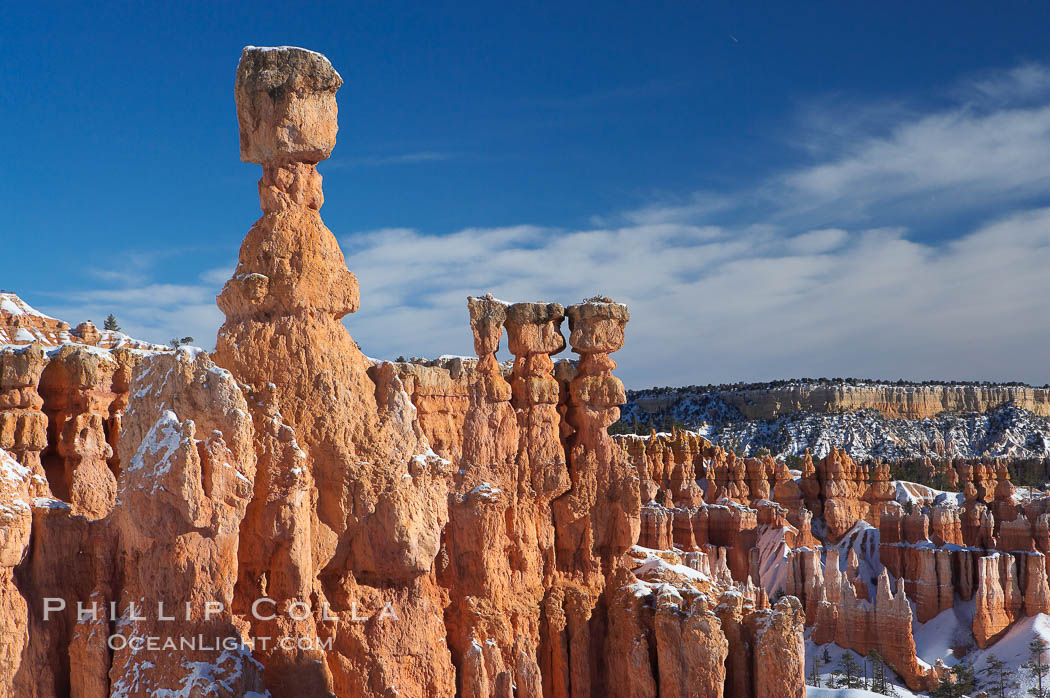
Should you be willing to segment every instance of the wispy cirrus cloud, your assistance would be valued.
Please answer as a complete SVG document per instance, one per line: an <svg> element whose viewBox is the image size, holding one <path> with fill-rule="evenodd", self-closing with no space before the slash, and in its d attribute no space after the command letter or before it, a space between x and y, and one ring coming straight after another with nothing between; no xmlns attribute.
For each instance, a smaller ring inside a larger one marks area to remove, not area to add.
<svg viewBox="0 0 1050 698"><path fill-rule="evenodd" d="M1013 104L1033 100L1045 100L1050 94L1050 67L1042 64L1029 62L1021 64L1007 71L991 72L962 81L956 92L962 99L980 102L991 101L997 103Z"/></svg>
<svg viewBox="0 0 1050 698"><path fill-rule="evenodd" d="M108 288L89 289L78 293L73 298L45 299L37 303L41 310L74 324L89 319L99 326L110 313L114 314L123 331L134 337L158 343L167 343L170 338L192 336L198 345L210 348L214 345L217 330L223 319L214 299L222 285L232 274L232 266L208 269L200 273L197 283L180 284L144 283L140 280L158 272L142 257L137 273L132 275L96 270L95 276L117 284Z"/></svg>
<svg viewBox="0 0 1050 698"><path fill-rule="evenodd" d="M328 168L361 167L369 167L399 165L406 165L439 162L454 160L462 156L459 153L427 150L390 154L357 156L345 158L334 157L330 162L324 165Z"/></svg>
<svg viewBox="0 0 1050 698"><path fill-rule="evenodd" d="M768 192L790 212L850 218L873 218L876 207L895 206L930 215L952 208L957 211L1046 193L1050 184L1050 171L1045 164L1050 156L1050 105L981 111L966 106L938 112L896 125L888 136L860 137L836 157L777 176L767 184Z"/></svg>

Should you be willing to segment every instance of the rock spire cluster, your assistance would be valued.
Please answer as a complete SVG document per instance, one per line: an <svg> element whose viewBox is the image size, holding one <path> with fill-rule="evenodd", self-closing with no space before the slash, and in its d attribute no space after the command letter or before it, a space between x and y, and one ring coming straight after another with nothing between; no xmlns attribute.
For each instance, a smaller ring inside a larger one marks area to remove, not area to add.
<svg viewBox="0 0 1050 698"><path fill-rule="evenodd" d="M243 239L236 270L217 299L225 318L213 353L151 345L83 323L76 328L38 313L11 293L0 293L0 632L0 696L434 696L578 698L597 696L804 696L805 629L813 642L879 654L911 690L928 690L944 676L945 664L918 655L912 628L972 599L974 645L990 648L1022 618L1050 612L1050 497L1021 497L1003 463L923 464L962 491L958 496L892 480L887 463L858 464L841 448L801 460L796 471L770 456L743 457L689 431L610 437L626 395L612 358L627 339L628 308L605 297L579 303L505 302L489 295L466 299L476 357L390 363L365 357L342 322L361 302L357 281L319 213L324 199L317 167L335 148L339 75L324 56L304 49L247 47L238 66L235 88L242 160L260 165L260 216ZM153 637L190 637L224 648L152 652L136 645ZM504 338L514 361L497 361Z"/></svg>

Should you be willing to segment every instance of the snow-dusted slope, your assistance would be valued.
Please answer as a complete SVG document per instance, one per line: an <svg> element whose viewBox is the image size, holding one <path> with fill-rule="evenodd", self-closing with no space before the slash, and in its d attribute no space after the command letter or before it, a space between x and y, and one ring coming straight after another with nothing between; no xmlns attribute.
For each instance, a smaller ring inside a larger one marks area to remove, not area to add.
<svg viewBox="0 0 1050 698"><path fill-rule="evenodd" d="M106 350L122 348L151 351L167 351L168 347L136 339L118 331L97 328L90 322L83 323L74 329L68 323L40 312L12 292L0 291L0 346L24 346L35 342L45 347L59 347L66 344L83 344Z"/></svg>
<svg viewBox="0 0 1050 698"><path fill-rule="evenodd" d="M815 456L822 457L833 448L845 448L854 459L936 457L1004 457L1027 458L1050 456L1050 417L1040 416L1013 404L1003 404L984 412L944 413L922 419L889 418L876 409L863 409L841 412L798 411L767 420L749 420L726 397L728 390L705 392L678 391L674 398L660 401L647 392L629 393L627 404L621 409L621 425L647 432L650 427L666 430L672 423L697 431L713 441L752 454L761 448L768 448L774 456L801 455L808 447Z"/></svg>

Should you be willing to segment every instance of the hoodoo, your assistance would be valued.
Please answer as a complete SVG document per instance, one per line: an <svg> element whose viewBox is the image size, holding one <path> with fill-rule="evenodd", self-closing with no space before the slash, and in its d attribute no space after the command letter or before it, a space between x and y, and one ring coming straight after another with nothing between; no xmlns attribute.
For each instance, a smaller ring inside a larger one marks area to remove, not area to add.
<svg viewBox="0 0 1050 698"><path fill-rule="evenodd" d="M259 189L262 213L243 240L236 270L217 299L225 317L213 356L194 348L169 349L34 314L5 297L9 333L25 341L0 353L0 633L0 696L259 696L579 698L603 696L804 696L803 604L790 596L770 606L767 595L786 586L776 560L790 565L789 547L814 542L802 493L781 463L734 460L691 433L619 441L607 433L626 397L610 355L623 347L630 314L625 306L601 297L566 307L556 302L503 302L490 295L466 299L477 358L394 364L365 357L341 320L360 306L358 283L319 213L323 199L317 166L335 147L339 75L324 56L304 49L247 47L240 58L235 85L242 160L263 166ZM836 535L868 508L858 474L837 475L844 458L822 465L814 495L838 512ZM792 579L809 608L825 608L823 581ZM509 369L495 359L504 335L515 358ZM803 573L819 575L819 558L811 554ZM554 359L569 346L578 359Z"/></svg>
<svg viewBox="0 0 1050 698"><path fill-rule="evenodd" d="M254 544L241 552L257 579L283 575L292 565L309 565L294 576L304 580L278 603L309 602L339 618L317 634L334 633L338 661L317 662L302 653L277 660L295 666L297 676L319 671L316 680L339 695L382 695L391 688L418 695L438 695L451 691L454 682L441 614L443 600L432 570L448 514L448 464L433 455L397 376L366 359L340 320L359 307L358 285L332 235L318 214L323 200L316 164L331 154L337 129L335 94L343 81L325 57L300 48L245 48L237 70L236 91L242 159L263 165L259 189L263 214L244 239L235 273L217 300L227 319L219 332L215 360L251 386L268 390L268 398L305 454L298 466L303 485L286 491L287 498L305 490L316 505L293 531L308 538L273 550L267 535L279 511L297 512L294 504L260 488L256 495L267 504L254 507L243 528ZM398 621L361 623L352 620L360 609L379 610L389 605L396 609ZM242 604L252 604L255 594L269 592L267 585L244 577ZM288 475L276 462L268 481L277 482ZM291 555L303 545L310 550L307 556Z"/></svg>

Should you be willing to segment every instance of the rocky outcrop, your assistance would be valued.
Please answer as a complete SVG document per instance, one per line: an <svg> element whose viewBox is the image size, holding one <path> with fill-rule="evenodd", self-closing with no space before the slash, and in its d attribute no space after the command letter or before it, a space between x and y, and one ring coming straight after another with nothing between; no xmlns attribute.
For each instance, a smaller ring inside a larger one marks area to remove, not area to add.
<svg viewBox="0 0 1050 698"><path fill-rule="evenodd" d="M109 523L121 552L120 593L114 597L126 603L141 598L143 609L128 608L115 624L114 634L123 638L109 660L108 673L114 694L142 695L184 690L201 691L223 686L222 695L240 695L263 690L262 668L240 644L219 654L199 648L147 658L134 648L136 641L168 634L163 616L179 617L179 634L202 638L213 647L240 633L232 615L234 584L237 578L239 528L252 495L256 468L253 428L246 401L231 374L216 367L205 354L182 351L153 357L137 373L132 387L137 398L125 424L122 459L127 464L120 481L120 502ZM99 643L88 656L97 660L107 656L104 636L84 629L85 644ZM79 670L104 677L106 665L91 673L91 661L85 661Z"/></svg>
<svg viewBox="0 0 1050 698"><path fill-rule="evenodd" d="M39 392L39 380L48 360L41 344L35 343L22 349L9 348L0 351L0 449L5 449L36 477L36 490L45 495L46 481L40 453L48 446L48 419L42 410L44 404Z"/></svg>
<svg viewBox="0 0 1050 698"><path fill-rule="evenodd" d="M886 662L904 681L911 690L926 690L938 681L938 672L921 665L917 657L912 628L912 614L903 579L898 579L895 594L892 589L888 573L884 568L878 577L875 598L870 601L857 597L855 584L848 571L845 575L840 571L837 552L829 550L827 567L819 573L819 560L802 554L792 566L792 581L788 589L805 589L807 608L813 607L806 615L806 623L814 625L812 636L816 644L831 642L865 655L873 649L877 650Z"/></svg>
<svg viewBox="0 0 1050 698"><path fill-rule="evenodd" d="M108 346L107 334L86 322L71 331L34 314L42 340L0 353L0 439L19 459L0 452L0 695L89 697L146 695L271 696L442 696L586 698L592 696L803 696L803 602L787 596L770 608L766 590L792 546L816 544L804 494L784 464L768 459L738 459L685 432L624 445L608 435L626 395L610 355L623 347L629 312L607 298L575 304L505 303L490 296L467 299L477 359L387 363L366 358L341 321L359 307L357 282L318 213L324 198L316 166L335 146L338 75L324 56L301 49L247 47L238 66L236 88L242 159L262 165L261 216L244 238L236 270L217 300L226 317L213 357L198 349L134 352ZM507 373L495 358L505 328L515 361ZM808 578L794 584L811 604L817 586ZM44 348L50 332L66 335L59 348ZM579 359L552 361L569 344ZM814 572L811 559L797 574Z"/></svg>
<svg viewBox="0 0 1050 698"><path fill-rule="evenodd" d="M830 542L835 543L860 519L867 518L870 506L863 498L867 489L868 474L865 468L855 463L844 450L833 450L817 464L817 475L821 484L820 494L823 501L821 508L827 525Z"/></svg>
<svg viewBox="0 0 1050 698"><path fill-rule="evenodd" d="M986 648L1001 636L1017 617L1017 604L1020 594L1017 584L1014 559L1010 556L1004 557L997 553L978 559L978 581L976 593L976 606L973 625L973 633L978 646L982 649ZM1000 565L1002 565L1004 574L1000 575Z"/></svg>
<svg viewBox="0 0 1050 698"><path fill-rule="evenodd" d="M33 493L38 497L55 495L73 505L74 512L95 519L104 517L113 506L121 461L116 453L122 429L122 418L128 402L131 373L139 358L156 353L162 348L125 337L127 342L96 341L90 345L64 330L57 336L41 331L39 338L24 346L10 346L0 349L0 445L33 472ZM10 294L0 294L4 306L20 312L17 318L35 318L44 329L61 322L40 314Z"/></svg>
<svg viewBox="0 0 1050 698"><path fill-rule="evenodd" d="M610 601L607 655L618 659L610 665L611 679L609 695L654 696L804 696L805 689L803 681L802 610L798 600L787 596L771 609L763 596L747 585L724 585L711 577L712 567L705 553L692 553L684 557L672 551L645 551L635 548L627 554L633 572L620 568L611 583L615 591Z"/></svg>
<svg viewBox="0 0 1050 698"><path fill-rule="evenodd" d="M22 561L29 545L32 525L32 470L16 461L10 453L0 449L0 639L0 666L5 667L0 673L0 696L15 696L15 676L23 669L23 650L28 645L29 621L29 607L15 581L15 569Z"/></svg>
<svg viewBox="0 0 1050 698"><path fill-rule="evenodd" d="M701 431L714 442L727 444L749 456L768 448L775 457L802 456L807 447L822 457L832 448L846 448L853 458L932 459L931 467L924 472L943 474L945 483L954 488L960 474L944 464L951 458L1050 458L1050 417L1048 411L1050 389L1012 385L880 386L842 379L819 384L792 383L654 389L629 392L620 428L643 434L651 428L666 429L673 423ZM782 402L769 394L792 390L855 393L852 397ZM908 396L922 393L927 397L913 403ZM871 395L885 389L885 399ZM931 397L931 391L944 394Z"/></svg>
<svg viewBox="0 0 1050 698"><path fill-rule="evenodd" d="M647 437L624 435L614 437L615 441L626 450L639 475L643 502L650 502L658 499L668 506L691 507L703 503L703 492L697 483L700 478L706 477L705 458L713 455L713 448L709 441L691 432L675 429L669 434L652 434ZM790 498L793 494L787 491L784 496Z"/></svg>
<svg viewBox="0 0 1050 698"><path fill-rule="evenodd" d="M1040 553L1035 553L1025 557L1024 572L1024 611L1027 616L1050 613L1050 587L1047 580L1047 572L1045 556Z"/></svg>
<svg viewBox="0 0 1050 698"><path fill-rule="evenodd" d="M475 371L471 361L456 357L426 363L400 362L393 364L401 384L417 412L416 416L434 452L441 457L457 463L462 457L463 435L467 413L471 405L470 380Z"/></svg>
<svg viewBox="0 0 1050 698"><path fill-rule="evenodd" d="M804 615L799 600L792 596L784 596L771 610L759 610L748 619L753 637L754 653L752 664L754 679L754 695L771 698L780 696L798 698L806 696L806 687L797 680L798 675L804 673L804 659L805 655L803 636Z"/></svg>
<svg viewBox="0 0 1050 698"><path fill-rule="evenodd" d="M82 322L73 330L67 322L46 315L32 307L14 293L0 290L0 346L37 344L47 347L57 347L66 344L80 344L106 350L125 348L153 351L165 351L168 347L136 339L119 331L98 330L91 321Z"/></svg>
<svg viewBox="0 0 1050 698"><path fill-rule="evenodd" d="M629 318L626 307L610 301L575 305L566 309L570 327L570 344L581 360L569 385L565 422L572 432L566 439L571 489L553 502L559 568L566 572L592 576L611 569L614 560L637 541L640 528L640 481L626 454L607 433L607 428L619 418L618 406L626 400L622 383L610 374L615 365L608 355L623 347L625 326Z"/></svg>
<svg viewBox="0 0 1050 698"><path fill-rule="evenodd" d="M795 384L777 388L719 392L720 397L736 407L749 419L770 419L800 411L841 412L863 409L877 410L887 417L919 420L935 416L943 412L983 412L1009 402L1042 416L1050 416L1050 389L1024 386L983 386L961 385L909 386Z"/></svg>
<svg viewBox="0 0 1050 698"><path fill-rule="evenodd" d="M311 550L318 579L312 590L341 620L333 638L336 650L326 664L336 694L381 693L391 686L408 693L443 694L452 691L454 676L441 619L432 611L443 607L442 595L431 572L448 512L448 473L440 458L427 456L430 448L399 378L389 367L372 379L372 363L361 352L339 320L359 307L358 287L333 236L317 213L324 199L316 163L330 155L337 131L335 93L343 82L324 56L298 48L248 49L241 55L236 84L242 159L264 166L259 188L263 217L251 228L241 248L237 269L217 300L226 317L216 345L216 361L253 386L273 385L273 397L307 457L317 494L317 506L311 518ZM402 621L413 625L412 634L389 634L381 623L355 624L353 602L374 610L396 603Z"/></svg>
<svg viewBox="0 0 1050 698"><path fill-rule="evenodd" d="M109 466L115 456L113 444L118 442L121 424L118 410L112 409L117 398L114 381L117 372L129 370L135 359L125 351L113 354L91 350L72 344L63 346L51 359L41 376L39 389L42 396L50 430L49 448L41 455L52 491L60 498L70 502L74 512L92 519L102 518L111 510L115 502L117 485L116 476Z"/></svg>

